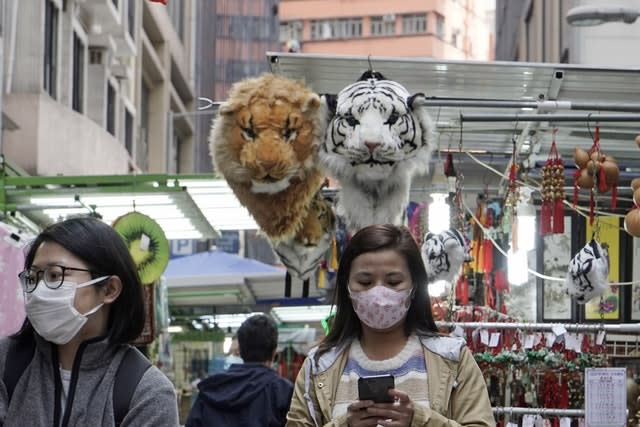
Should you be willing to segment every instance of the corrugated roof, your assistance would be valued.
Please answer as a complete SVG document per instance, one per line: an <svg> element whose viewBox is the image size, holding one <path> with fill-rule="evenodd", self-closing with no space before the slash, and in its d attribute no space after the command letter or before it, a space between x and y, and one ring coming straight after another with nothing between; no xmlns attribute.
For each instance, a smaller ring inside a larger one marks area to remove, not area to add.
<svg viewBox="0 0 640 427"><path fill-rule="evenodd" d="M268 52L267 56L273 72L291 78L304 80L317 93L337 93L344 87L358 79L363 72L371 68L404 85L410 93L423 92L434 103L442 101L511 101L531 103L524 109L520 106L483 108L466 106L432 106L431 112L440 133L439 142L441 149L457 150L460 137L460 118L478 114L509 115L538 114L537 100L554 100L564 107L568 101L581 110L560 109L547 113L551 121L527 122L518 119L498 122L463 122L462 149L487 153L481 158L503 171L509 163L513 137L531 141L532 160L546 160L551 144L551 129L558 127L557 144L563 158L572 163L573 148L577 146L587 150L592 146L592 133L596 123L587 119L587 115L629 115L630 121L600 123L601 147L604 152L615 157L622 168L627 168L627 173L622 173L620 185L623 194L632 176L640 176L640 151L633 139L640 134L640 68L595 67L570 64L557 64L506 62L453 61L427 59L363 56L338 56L292 53ZM499 180L467 158L461 158L461 166L467 189L474 191L487 184L496 186ZM553 123L553 113L577 115L577 121ZM626 111L604 111L609 107L615 107Z"/></svg>

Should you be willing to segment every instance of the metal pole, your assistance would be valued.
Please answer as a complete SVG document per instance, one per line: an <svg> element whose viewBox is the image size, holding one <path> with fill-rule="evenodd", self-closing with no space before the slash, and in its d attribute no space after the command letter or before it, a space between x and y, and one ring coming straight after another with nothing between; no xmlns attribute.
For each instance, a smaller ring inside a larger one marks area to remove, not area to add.
<svg viewBox="0 0 640 427"><path fill-rule="evenodd" d="M439 107L459 107L482 108L528 108L537 109L543 111L554 111L563 109L568 110L579 110L631 112L640 112L640 103L607 103L603 102L599 103L575 101L553 100L535 101L537 100L492 100L443 98L433 97L425 100L426 106Z"/></svg>
<svg viewBox="0 0 640 427"><path fill-rule="evenodd" d="M495 414L520 415L525 415L529 414L534 415L550 416L571 417L579 418L585 416L585 409L567 409L545 408L512 407L493 407L492 409Z"/></svg>
<svg viewBox="0 0 640 427"><path fill-rule="evenodd" d="M451 328L460 327L464 329L517 329L524 330L551 331L553 327L562 326L568 331L583 332L595 332L603 330L608 332L625 333L640 333L640 323L614 324L573 324L551 323L532 323L514 322L510 323L504 322L440 322L436 322L438 327L446 327Z"/></svg>
<svg viewBox="0 0 640 427"><path fill-rule="evenodd" d="M465 122L513 122L517 121L522 122L588 122L640 122L640 114L629 114L625 115L617 114L606 115L596 114L465 114L461 113L459 117L460 121Z"/></svg>

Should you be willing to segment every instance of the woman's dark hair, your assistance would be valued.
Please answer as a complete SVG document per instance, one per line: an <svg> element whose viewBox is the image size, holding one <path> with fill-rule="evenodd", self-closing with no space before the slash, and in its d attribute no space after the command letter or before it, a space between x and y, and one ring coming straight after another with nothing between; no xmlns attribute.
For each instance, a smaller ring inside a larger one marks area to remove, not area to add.
<svg viewBox="0 0 640 427"><path fill-rule="evenodd" d="M139 336L144 326L145 316L142 287L135 265L122 237L111 227L98 219L87 217L77 217L53 224L44 229L27 248L24 266L28 270L32 265L37 251L43 242L55 242L83 261L91 272L92 279L107 275L118 276L122 283L122 290L119 296L111 305L107 328L109 339L112 344L127 343L133 340ZM104 285L107 281L96 284L96 286Z"/></svg>
<svg viewBox="0 0 640 427"><path fill-rule="evenodd" d="M427 290L427 275L420 251L413 237L405 227L388 224L365 226L352 237L340 259L333 302L337 309L329 332L320 344L315 358L319 358L325 351L361 335L361 323L353 307L347 288L351 267L354 259L365 253L387 250L393 250L404 257L410 270L413 289L413 298L407 313L404 326L407 337L413 332L420 336L433 336L438 335L438 330L432 315L430 299Z"/></svg>
<svg viewBox="0 0 640 427"><path fill-rule="evenodd" d="M241 357L245 363L260 363L271 360L277 347L278 337L277 327L273 319L265 315L254 315L245 320L237 331L238 343Z"/></svg>

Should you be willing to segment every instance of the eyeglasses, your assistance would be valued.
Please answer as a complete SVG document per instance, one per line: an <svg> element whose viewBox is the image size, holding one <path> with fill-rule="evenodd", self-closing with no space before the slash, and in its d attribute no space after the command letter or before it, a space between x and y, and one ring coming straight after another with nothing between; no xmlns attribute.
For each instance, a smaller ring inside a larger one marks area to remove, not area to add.
<svg viewBox="0 0 640 427"><path fill-rule="evenodd" d="M27 269L19 273L18 277L24 292L29 293L33 292L36 288L39 282L40 276L44 281L45 285L50 289L54 290L59 288L63 284L66 270L91 272L91 270L79 268L67 267L59 265L52 265L42 270Z"/></svg>

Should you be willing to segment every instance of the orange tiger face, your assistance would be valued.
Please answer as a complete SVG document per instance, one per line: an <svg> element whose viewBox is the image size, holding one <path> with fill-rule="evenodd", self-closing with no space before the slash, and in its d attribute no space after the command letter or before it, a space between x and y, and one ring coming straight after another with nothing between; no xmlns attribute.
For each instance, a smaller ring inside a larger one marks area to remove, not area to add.
<svg viewBox="0 0 640 427"><path fill-rule="evenodd" d="M277 192L287 188L292 177L303 177L308 169L316 167L315 158L320 141L322 131L319 114L320 100L318 96L300 83L281 77L268 74L258 78L240 82L232 88L229 101L221 107L219 116L214 123L210 141L216 169L228 179L251 183L253 192Z"/></svg>

